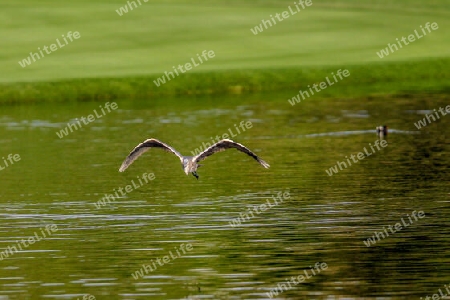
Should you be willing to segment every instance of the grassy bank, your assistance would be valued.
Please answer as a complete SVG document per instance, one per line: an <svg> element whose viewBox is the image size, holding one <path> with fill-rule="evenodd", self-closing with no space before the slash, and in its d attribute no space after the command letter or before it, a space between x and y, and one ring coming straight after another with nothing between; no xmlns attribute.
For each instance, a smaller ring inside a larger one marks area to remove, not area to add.
<svg viewBox="0 0 450 300"><path fill-rule="evenodd" d="M444 93L450 91L450 58L407 62L380 63L356 66L311 67L298 69L233 70L198 73L186 73L158 87L153 82L158 76L127 77L123 78L102 78L76 79L51 82L7 83L0 85L0 104L48 102L86 101L104 101L124 98L137 99L167 96L236 94L265 92L292 91L293 96L300 90L306 90L308 85L317 84L324 81L326 77L332 78L332 72L336 73L337 69L349 69L350 76L321 91L320 97L354 97L368 95L396 94L413 92L418 93Z"/></svg>
<svg viewBox="0 0 450 300"><path fill-rule="evenodd" d="M18 3L8 3L1 8L5 18L0 19L0 35L2 39L0 50L0 82L20 82L51 81L76 78L93 78L143 76L158 76L180 64L185 64L204 50L214 50L215 57L195 68L189 73L235 70L251 70L273 68L294 68L335 66L346 66L384 62L418 60L446 57L450 46L450 9L446 0L435 0L432 5L419 0L410 0L408 6L387 0L368 1L344 0L330 0L312 1L312 5L255 35L250 31L273 15L288 10L294 1L231 1L225 0L206 1L160 0L149 1L121 16L115 11L127 4L125 0L83 0L64 3L54 0L39 4L31 0L25 0ZM382 59L376 53L391 43L420 29L427 22L436 22L440 28ZM56 43L57 38L65 46L56 50L23 67L18 63L30 59L30 53L37 53L45 47ZM80 37L65 44L62 35L67 37L69 31L79 33Z"/></svg>
<svg viewBox="0 0 450 300"><path fill-rule="evenodd" d="M293 7L293 1L214 0L210 1L156 0L147 2L121 15L117 11L129 2L122 0L83 0L64 3L56 0L49 0L43 5L31 0L3 5L4 18L0 19L0 33L3 45L0 49L0 103L78 101L182 95L260 92L302 89L313 83L323 81L326 76L340 68L350 70L351 76L340 83L321 92L322 95L347 95L367 93L395 93L413 90L444 90L449 75L444 71L449 66L448 51L450 44L450 8L446 0L435 0L432 4L417 0L411 0L407 6L387 0L368 1L346 0L330 0L312 1L312 5L256 34L254 29L272 16ZM152 82L175 66L189 62L205 49L214 51L215 57L159 87ZM440 24L438 29L382 58L377 54L390 43L396 43L396 39L412 34L428 22ZM64 44L63 39L70 33L78 32L80 37ZM42 48L53 45L55 50L47 54ZM46 54L33 61L40 51ZM63 47L56 46L57 40L63 43Z"/></svg>

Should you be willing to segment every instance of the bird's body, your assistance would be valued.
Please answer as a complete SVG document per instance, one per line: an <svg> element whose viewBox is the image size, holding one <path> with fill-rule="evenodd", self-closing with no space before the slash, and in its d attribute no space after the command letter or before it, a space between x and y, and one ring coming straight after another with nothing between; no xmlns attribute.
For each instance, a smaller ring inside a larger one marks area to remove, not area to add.
<svg viewBox="0 0 450 300"><path fill-rule="evenodd" d="M186 174L187 176L190 172L191 173L198 179L198 175L197 175L196 171L201 165L198 164L194 161L193 156L187 156L183 158L182 166L184 171Z"/></svg>
<svg viewBox="0 0 450 300"><path fill-rule="evenodd" d="M175 155L180 159L184 171L188 176L190 173L198 179L197 170L200 166L198 163L214 153L223 151L230 148L234 148L252 157L260 163L264 168L268 168L271 166L243 145L228 139L224 139L214 144L195 156L184 156L170 146L156 139L151 138L141 143L132 150L120 167L119 171L122 172L130 165L141 155L152 147L160 148Z"/></svg>
<svg viewBox="0 0 450 300"><path fill-rule="evenodd" d="M378 135L380 139L384 139L388 134L388 127L385 125L381 126L376 127L377 135Z"/></svg>

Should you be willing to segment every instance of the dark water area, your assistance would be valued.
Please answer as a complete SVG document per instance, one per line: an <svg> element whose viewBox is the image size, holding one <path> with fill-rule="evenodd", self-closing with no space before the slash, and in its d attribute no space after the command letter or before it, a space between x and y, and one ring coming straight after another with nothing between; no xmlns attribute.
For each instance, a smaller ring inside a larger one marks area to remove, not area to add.
<svg viewBox="0 0 450 300"><path fill-rule="evenodd" d="M0 117L0 299L86 299L90 296L100 299L351 299L418 299L435 294L450 294L446 289L450 282L450 187L449 183L450 115L443 116L419 129L414 125L433 111L450 104L450 97L433 95L359 99L310 99L292 106L286 100L293 95L259 95L209 99L184 98L134 101L117 100L117 109L107 111L105 102L56 105L3 106ZM266 170L250 157L234 150L217 153L205 160L198 172L200 179L185 175L176 156L157 149L151 149L121 174L117 171L126 156L137 144L151 136L169 144L186 156L224 133L247 146L272 166ZM70 123L79 121L85 116L85 122L61 138L56 135ZM382 145L375 132L375 126L389 125L389 133ZM97 204L106 194L115 195L111 203Z"/></svg>

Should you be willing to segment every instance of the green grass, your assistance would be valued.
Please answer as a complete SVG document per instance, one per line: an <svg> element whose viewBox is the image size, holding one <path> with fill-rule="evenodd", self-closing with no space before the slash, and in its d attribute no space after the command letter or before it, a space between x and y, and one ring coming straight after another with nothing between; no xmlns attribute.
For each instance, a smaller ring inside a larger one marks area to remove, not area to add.
<svg viewBox="0 0 450 300"><path fill-rule="evenodd" d="M239 1L235 0L191 1L150 1L121 16L114 11L127 3L122 0L107 0L62 2L54 0L41 4L29 0L14 2L2 5L3 17L0 21L0 33L2 40L0 51L0 81L1 85L0 102L22 102L109 99L120 97L140 97L164 95L228 93L242 91L246 92L283 90L287 88L298 89L320 80L339 67L349 69L352 75L337 87L328 89L322 94L333 93L346 95L350 92L388 93L424 89L445 90L448 79L448 52L450 41L450 9L446 0L427 1L410 0L407 5L386 0L370 1L345 0L337 1L313 1L313 5L256 35L249 31L271 15L285 11L294 1ZM176 65L188 62L204 50L213 50L217 56L158 88L151 82ZM411 34L427 22L438 22L439 29L382 59L375 54L397 38ZM49 46L69 31L80 31L81 38L23 68L17 63L45 45Z"/></svg>
<svg viewBox="0 0 450 300"><path fill-rule="evenodd" d="M286 91L292 91L292 97L300 90L307 90L307 86L324 81L327 76L332 80L331 73L336 71L339 67L331 67L291 69L217 71L209 73L189 73L179 77L160 87L156 87L152 81L155 77L103 78L74 79L52 82L12 83L3 85L0 91L0 103L24 103L72 101L104 101L127 98L132 99L141 99L167 96L192 95L214 95ZM372 95L387 95L424 92L429 93L448 93L450 89L450 59L436 59L409 63L399 62L384 64L376 64L349 66L350 76L321 91L317 96L322 97L358 97Z"/></svg>

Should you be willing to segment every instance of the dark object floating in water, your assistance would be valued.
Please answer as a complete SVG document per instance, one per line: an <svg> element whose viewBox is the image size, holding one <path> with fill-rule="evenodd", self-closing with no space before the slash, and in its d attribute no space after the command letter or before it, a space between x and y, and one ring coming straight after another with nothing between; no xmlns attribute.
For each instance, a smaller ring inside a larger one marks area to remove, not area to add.
<svg viewBox="0 0 450 300"><path fill-rule="evenodd" d="M151 138L144 141L134 148L123 162L119 170L121 172L125 171L137 158L152 147L161 148L166 151L175 154L181 161L184 172L188 175L192 173L198 180L199 176L196 172L197 168L202 165L196 164L209 156L217 152L220 152L230 148L234 148L249 155L259 162L264 168L268 168L271 166L243 145L228 139L224 139L207 148L202 152L195 156L184 156L170 146L156 139Z"/></svg>
<svg viewBox="0 0 450 300"><path fill-rule="evenodd" d="M378 136L379 136L380 139L382 139L388 135L388 127L385 125L381 126L376 127L376 131Z"/></svg>

